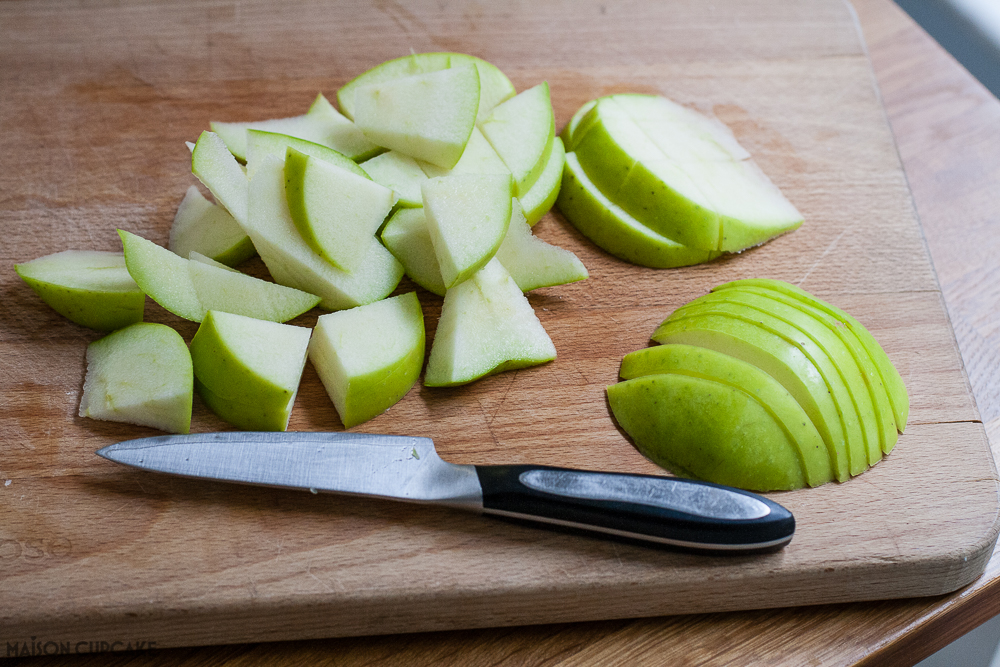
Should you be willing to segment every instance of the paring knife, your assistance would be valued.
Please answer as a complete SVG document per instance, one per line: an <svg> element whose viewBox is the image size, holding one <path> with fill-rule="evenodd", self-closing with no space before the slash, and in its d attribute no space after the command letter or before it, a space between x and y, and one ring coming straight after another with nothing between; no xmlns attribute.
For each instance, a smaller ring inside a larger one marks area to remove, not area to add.
<svg viewBox="0 0 1000 667"><path fill-rule="evenodd" d="M121 442L98 450L101 457L134 467L185 476L269 486L381 497L420 503L434 504L700 551L740 553L775 551L785 546L792 538L796 521L786 508L768 499L749 492L708 483L668 477L585 471L532 465L457 465L441 460L429 438L342 432L222 432L152 437Z"/></svg>

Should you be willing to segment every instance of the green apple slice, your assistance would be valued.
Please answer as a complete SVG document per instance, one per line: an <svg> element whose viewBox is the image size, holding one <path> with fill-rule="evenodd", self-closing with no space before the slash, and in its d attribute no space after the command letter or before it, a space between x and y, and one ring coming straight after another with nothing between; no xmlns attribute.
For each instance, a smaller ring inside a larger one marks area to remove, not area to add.
<svg viewBox="0 0 1000 667"><path fill-rule="evenodd" d="M860 433L855 434L854 446L860 454L850 458L848 451L851 445L839 405L830 394L830 388L817 367L793 342L778 334L763 328L751 319L721 313L677 317L669 319L660 325L652 337L654 341L664 344L684 344L707 348L726 354L758 367L776 380L795 398L812 421L827 444L837 479L843 481L867 468L867 460L863 445L859 447Z"/></svg>
<svg viewBox="0 0 1000 667"><path fill-rule="evenodd" d="M193 184L188 189L177 211L169 234L168 249L182 257L188 257L192 250L229 266L235 266L255 256L256 252L250 240L228 210L207 200Z"/></svg>
<svg viewBox="0 0 1000 667"><path fill-rule="evenodd" d="M145 295L128 272L123 254L118 252L66 250L15 265L15 271L42 300L60 314L78 324L100 331L112 331L143 320Z"/></svg>
<svg viewBox="0 0 1000 667"><path fill-rule="evenodd" d="M866 350L852 330L828 314L806 303L784 294L763 288L737 284L726 290L713 290L714 293L724 294L730 291L753 295L780 303L797 311L803 316L823 327L831 334L839 338L851 356L853 362L850 367L856 367L864 384L864 389L873 407L881 452L869 450L870 463L874 463L881 458L881 453L887 453L891 451L898 439L890 399L876 368ZM771 308L768 302L764 307Z"/></svg>
<svg viewBox="0 0 1000 667"><path fill-rule="evenodd" d="M192 152L192 172L210 191L218 203L225 207L241 227L245 227L248 216L248 182L245 172L219 136L211 132L202 132Z"/></svg>
<svg viewBox="0 0 1000 667"><path fill-rule="evenodd" d="M519 200L529 225L534 226L551 208L555 202L559 193L565 161L565 153L561 139L556 137L553 142L547 163L535 183L526 193L519 197Z"/></svg>
<svg viewBox="0 0 1000 667"><path fill-rule="evenodd" d="M393 190L398 196L397 205L401 207L410 208L422 206L421 184L428 179L419 163L414 159L397 151L388 151L362 163L362 167L375 182Z"/></svg>
<svg viewBox="0 0 1000 667"><path fill-rule="evenodd" d="M322 257L338 268L350 272L356 270L367 255L369 245L376 242L375 234L395 203L395 193L389 188L318 159L289 148L284 165L285 190L289 212L293 221L306 243Z"/></svg>
<svg viewBox="0 0 1000 667"><path fill-rule="evenodd" d="M714 289L724 289L734 285L756 286L783 294L796 299L828 314L848 328L854 333L865 348L878 372L882 382L888 393L898 432L903 433L908 418L909 400L905 385L899 373L879 343L864 326L848 313L787 282L767 279L754 279L733 282L722 285Z"/></svg>
<svg viewBox="0 0 1000 667"><path fill-rule="evenodd" d="M445 286L449 288L465 280L481 268L493 257L506 235L511 216L511 179L509 175L486 174L465 174L431 179L421 185L427 225Z"/></svg>
<svg viewBox="0 0 1000 667"><path fill-rule="evenodd" d="M247 130L258 130L287 135L326 146L353 159L362 160L381 152L381 148L368 140L352 122L334 109L323 95L319 93L306 114L293 117L247 122L210 122L210 129L220 136L234 156L241 161L247 160Z"/></svg>
<svg viewBox="0 0 1000 667"><path fill-rule="evenodd" d="M125 262L129 273L143 292L168 311L182 318L197 322L201 321L205 314L205 309L198 297L188 266L189 261L150 241L131 233L118 229L123 246Z"/></svg>
<svg viewBox="0 0 1000 667"><path fill-rule="evenodd" d="M879 432L872 402L860 372L845 345L821 325L794 308L753 295L731 292L711 293L693 301L673 313L672 317L683 318L688 316L724 314L751 320L760 328L783 338L799 349L821 374L836 405L847 439L848 462L852 475L858 474L881 459Z"/></svg>
<svg viewBox="0 0 1000 667"><path fill-rule="evenodd" d="M478 71L472 64L378 83L362 85L355 90L355 121L359 129L374 143L445 168L451 168L458 162L475 124L480 93Z"/></svg>
<svg viewBox="0 0 1000 667"><path fill-rule="evenodd" d="M682 345L661 345L626 354L622 361L620 377L626 380L656 374L678 374L696 377L727 385L751 395L777 422L795 444L799 454L799 464L804 473L806 483L814 487L824 484L833 478L830 455L825 443L812 422L795 399L774 379L756 367L729 356L709 349ZM773 465L774 462L766 451L752 466ZM727 413L717 413L715 419L728 419ZM706 439L701 441L702 446L719 444ZM747 443L732 442L728 445L741 448ZM779 439L778 449L784 450L784 439ZM761 447L766 443L751 443L750 447ZM661 457L670 460L678 457L668 454Z"/></svg>
<svg viewBox="0 0 1000 667"><path fill-rule="evenodd" d="M708 480L721 484L760 491L799 489L806 484L797 447L775 414L749 393L731 385L699 377L680 374L659 374L645 376L611 385L607 389L609 403L616 420L632 438L639 451L656 463L681 475Z"/></svg>
<svg viewBox="0 0 1000 667"><path fill-rule="evenodd" d="M509 169L478 128L474 127L460 159L451 169L446 169L425 161L416 161L427 177L432 178L455 174L476 173L511 174Z"/></svg>
<svg viewBox="0 0 1000 667"><path fill-rule="evenodd" d="M108 335L88 345L86 356L87 370L79 410L81 417L147 426L174 433L189 433L192 412L192 360L188 348L179 334L166 325L153 323L135 323Z"/></svg>
<svg viewBox="0 0 1000 667"><path fill-rule="evenodd" d="M439 296L445 296L446 290L427 224L423 208L399 209L390 219L382 231L381 238L386 247L402 265L407 276L421 287Z"/></svg>
<svg viewBox="0 0 1000 667"><path fill-rule="evenodd" d="M311 329L255 319L235 314L208 311L190 345L196 389L209 408L224 420L243 430L260 431L281 431L286 430L304 366L311 333Z"/></svg>
<svg viewBox="0 0 1000 667"><path fill-rule="evenodd" d="M593 184L580 166L575 153L566 153L562 184L556 202L560 210L575 227L597 245L616 257L635 264L655 268L672 268L702 263L717 257L721 252L690 248L658 234L639 222L609 199Z"/></svg>
<svg viewBox="0 0 1000 667"><path fill-rule="evenodd" d="M455 53L418 53L385 62L365 72L343 86L337 93L337 100L341 110L349 118L354 118L355 91L360 86L388 81L418 74L427 73L465 64L473 64L478 72L480 83L480 96L478 107L477 122L485 118L496 105L515 95L515 88L508 78L495 66L490 63L473 56Z"/></svg>
<svg viewBox="0 0 1000 667"><path fill-rule="evenodd" d="M451 386L465 384L487 375L541 364L556 359L556 350L525 296L500 262L494 258L470 278L447 290L432 346L424 381L426 386Z"/></svg>
<svg viewBox="0 0 1000 667"><path fill-rule="evenodd" d="M515 184L515 196L521 197L534 185L547 163L555 134L554 116L547 82L543 82L498 105L479 126L483 134L512 173Z"/></svg>
<svg viewBox="0 0 1000 667"><path fill-rule="evenodd" d="M274 322L286 322L306 312L320 303L320 297L299 290L269 282L235 271L225 269L200 261L189 261L188 268L198 299L205 310L221 311Z"/></svg>
<svg viewBox="0 0 1000 667"><path fill-rule="evenodd" d="M571 151L575 149L574 135L581 122L596 104L598 100L591 100L580 107L571 118L560 134L562 140L566 151Z"/></svg>
<svg viewBox="0 0 1000 667"><path fill-rule="evenodd" d="M403 275L403 266L379 243L370 243L357 271L347 272L336 268L318 254L303 240L290 215L285 195L284 161L268 155L254 175L250 189L250 217L245 227L266 266L277 283L322 297L319 306L331 310L338 310L374 302L387 296L393 291Z"/></svg>
<svg viewBox="0 0 1000 667"><path fill-rule="evenodd" d="M509 273L523 292L545 287L570 283L586 279L589 275L587 269L574 253L565 249L549 244L533 235L519 204L515 198L512 203L512 211L510 224L503 242L497 251L495 256Z"/></svg>
<svg viewBox="0 0 1000 667"><path fill-rule="evenodd" d="M205 264L224 270L235 273L241 273L238 269L228 266L210 258L195 251L191 251L189 254L188 259L193 262L199 262Z"/></svg>
<svg viewBox="0 0 1000 667"><path fill-rule="evenodd" d="M423 364L425 347L425 334L422 311L415 292L411 292L363 306L321 316L318 320L309 347L309 356L345 427L349 428L382 414L402 398L416 382Z"/></svg>
<svg viewBox="0 0 1000 667"><path fill-rule="evenodd" d="M336 151L323 145L290 136L257 130L247 130L247 176L252 177L254 173L265 157L269 155L284 159L289 148L293 148L301 153L314 157L351 172L364 178L370 178L369 174L351 159Z"/></svg>

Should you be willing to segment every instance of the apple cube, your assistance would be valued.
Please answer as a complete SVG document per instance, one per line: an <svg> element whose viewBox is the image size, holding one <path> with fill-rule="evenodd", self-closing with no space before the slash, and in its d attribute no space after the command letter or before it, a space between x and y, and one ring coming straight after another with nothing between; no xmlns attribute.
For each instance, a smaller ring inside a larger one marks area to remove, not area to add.
<svg viewBox="0 0 1000 667"><path fill-rule="evenodd" d="M79 410L81 417L147 426L174 433L188 433L190 429L193 390L192 360L187 347L180 335L168 326L154 323L135 323L89 344L86 355L87 369Z"/></svg>
<svg viewBox="0 0 1000 667"><path fill-rule="evenodd" d="M286 430L305 364L311 329L272 322L216 311L208 311L190 345L196 389L208 407L222 419L243 430L266 431L281 431Z"/></svg>
<svg viewBox="0 0 1000 667"><path fill-rule="evenodd" d="M415 291L355 308L321 316L318 320L309 347L309 356L345 427L349 428L373 418L386 411L406 394L417 380L424 361L425 337L422 311Z"/></svg>
<svg viewBox="0 0 1000 667"><path fill-rule="evenodd" d="M15 265L15 271L43 301L60 314L78 324L101 331L113 331L142 320L146 296L128 273L123 254L116 252L67 250Z"/></svg>

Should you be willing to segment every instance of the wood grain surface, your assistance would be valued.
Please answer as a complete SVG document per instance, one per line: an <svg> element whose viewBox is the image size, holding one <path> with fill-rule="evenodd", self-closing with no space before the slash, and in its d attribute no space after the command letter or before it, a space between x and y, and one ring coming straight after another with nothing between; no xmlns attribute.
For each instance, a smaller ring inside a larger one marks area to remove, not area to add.
<svg viewBox="0 0 1000 667"><path fill-rule="evenodd" d="M609 422L602 394L624 352L643 346L654 325L675 307L727 279L763 275L788 279L850 310L872 329L903 373L914 401L909 429L889 459L853 482L779 496L800 517L800 532L785 553L762 560L704 560L395 505L237 489L123 472L90 456L99 445L148 431L76 419L85 343L98 337L49 313L9 271L3 278L3 431L10 446L0 454L1 492L3 629L20 623L38 639L84 637L86 651L115 636L165 645L350 633L606 618L915 595L951 590L976 573L995 536L996 476L898 160L849 11L836 2L723 5L706 14L698 3L677 3L668 17L658 5L574 5L578 20L567 24L565 7L460 7L454 16L384 3L369 11L307 7L280 21L259 8L211 3L165 10L161 2L134 8L95 5L57 12L47 4L2 4L4 97L0 131L12 148L0 173L0 215L12 235L1 247L5 265L69 247L113 248L115 225L164 241L173 211L189 181L183 144L214 118L241 119L299 113L317 89L331 93L351 75L394 54L399 45L362 36L403 29L413 50L451 49L481 54L509 73L519 89L549 79L559 125L585 100L616 89L656 90L722 118L807 217L804 229L741 256L682 271L645 272L606 258L554 214L538 225L539 235L575 250L591 270L591 280L531 297L561 354L555 364L444 392L419 390L364 430L432 434L445 458L459 462L529 461L618 470L652 471ZM724 664L766 654L768 664L836 664L886 646L931 615L934 603L913 602L831 607L529 628L221 649L216 657L269 662L336 651L339 664L473 662L661 662L670 652ZM341 428L314 374L308 371L291 428L306 430ZM970 274L989 261L982 244L960 246L971 262L941 284L982 297L984 281ZM169 322L189 338L195 328L148 304L146 319ZM989 340L988 311L982 308L965 326ZM847 652L826 632L850 627L858 637ZM199 406L196 430L224 427ZM440 303L421 293L431 323ZM891 25L900 18L883 7L875 16ZM168 652L161 660L196 657L198 653ZM972 382L988 382L988 360ZM937 149L928 138L917 152Z"/></svg>

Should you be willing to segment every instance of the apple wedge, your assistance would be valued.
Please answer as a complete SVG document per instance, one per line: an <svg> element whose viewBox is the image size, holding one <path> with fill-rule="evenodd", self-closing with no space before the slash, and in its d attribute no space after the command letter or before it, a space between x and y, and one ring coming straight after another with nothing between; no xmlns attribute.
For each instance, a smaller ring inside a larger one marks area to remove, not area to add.
<svg viewBox="0 0 1000 667"><path fill-rule="evenodd" d="M338 269L320 256L303 240L290 215L285 195L284 161L269 155L254 175L250 189L250 216L245 227L266 266L276 282L321 297L320 306L329 310L340 310L370 303L386 297L393 291L403 275L403 266L379 243L370 243L357 270L349 272Z"/></svg>
<svg viewBox="0 0 1000 667"><path fill-rule="evenodd" d="M256 431L281 431L286 430L304 366L311 333L310 329L260 320L228 313L208 311L190 345L196 389L209 408L219 417L240 429Z"/></svg>
<svg viewBox="0 0 1000 667"><path fill-rule="evenodd" d="M423 206L420 186L427 180L427 176L415 159L396 151L388 151L362 163L361 167L367 172L371 179L380 184L393 190L398 198L396 204L400 207L411 208Z"/></svg>
<svg viewBox="0 0 1000 667"><path fill-rule="evenodd" d="M452 168L459 160L475 124L480 93L478 71L472 64L378 83L358 86L354 93L355 121L359 129L374 143L445 168Z"/></svg>
<svg viewBox="0 0 1000 667"><path fill-rule="evenodd" d="M421 185L427 225L445 286L449 288L465 280L485 265L494 255L505 237L511 217L511 179L509 175L487 174L465 174L431 179Z"/></svg>
<svg viewBox="0 0 1000 667"><path fill-rule="evenodd" d="M338 268L350 272L356 270L367 255L370 244L377 243L375 234L394 205L396 198L394 191L370 180L289 147L284 166L285 191L289 212L293 221L306 243L322 257Z"/></svg>
<svg viewBox="0 0 1000 667"><path fill-rule="evenodd" d="M557 351L523 293L500 262L494 258L470 278L447 290L430 354L424 381L425 386L451 386L465 384L490 374L542 364L555 359Z"/></svg>
<svg viewBox="0 0 1000 667"><path fill-rule="evenodd" d="M190 429L193 390L192 361L187 345L178 333L166 325L153 323L136 323L114 332L88 345L86 356L87 368L79 410L81 417L147 426L174 433L188 433Z"/></svg>
<svg viewBox="0 0 1000 667"><path fill-rule="evenodd" d="M188 257L192 250L229 266L235 266L255 256L256 252L249 238L229 212L223 207L209 201L204 197L196 186L192 185L188 189L177 211L169 234L168 249L182 257Z"/></svg>
<svg viewBox="0 0 1000 667"><path fill-rule="evenodd" d="M403 397L415 383L424 363L425 335L422 311L415 291L398 296L355 308L321 316L318 320L309 347L309 356L346 429L381 415Z"/></svg>
<svg viewBox="0 0 1000 667"><path fill-rule="evenodd" d="M192 173L209 189L216 201L227 210L241 227L245 227L248 216L248 180L244 170L219 136L211 132L202 132L192 152Z"/></svg>
<svg viewBox="0 0 1000 667"><path fill-rule="evenodd" d="M284 160L289 147L299 152L324 161L353 173L364 178L370 178L369 174L352 160L344 155L326 146L291 136L257 130L247 130L247 177L251 178L258 167L267 156L274 156Z"/></svg>
<svg viewBox="0 0 1000 667"><path fill-rule="evenodd" d="M189 261L150 241L134 234L119 229L118 233L122 241L126 266L130 275L142 291L164 308L175 315L191 321L200 322L205 314L205 309L198 297L188 266Z"/></svg>
<svg viewBox="0 0 1000 667"><path fill-rule="evenodd" d="M100 331L113 331L143 320L145 295L128 272L123 254L118 252L66 250L15 265L15 270L24 282L48 305L60 314L78 324Z"/></svg>
<svg viewBox="0 0 1000 667"><path fill-rule="evenodd" d="M498 105L479 125L481 131L511 172L515 183L515 196L521 197L534 185L547 163L555 134L554 114L551 103L548 84L543 82Z"/></svg>
<svg viewBox="0 0 1000 667"><path fill-rule="evenodd" d="M565 153L561 139L556 137L553 142L552 147L546 164L538 178L528 191L518 198L528 224L533 226L550 210L557 199L559 193L565 161Z"/></svg>
<svg viewBox="0 0 1000 667"><path fill-rule="evenodd" d="M512 201L512 211L510 224L504 240L495 256L509 273L523 292L545 287L570 283L586 279L589 275L584 265L571 251L549 244L534 236L517 200Z"/></svg>
<svg viewBox="0 0 1000 667"><path fill-rule="evenodd" d="M386 224L381 233L383 243L402 265L407 276L421 287L439 296L445 296L446 290L431 238L423 208L399 209Z"/></svg>
<svg viewBox="0 0 1000 667"><path fill-rule="evenodd" d="M491 174L510 174L510 170L483 135L478 128L474 127L460 159L450 170L424 161L418 161L418 164L427 177L432 178L456 174L480 173Z"/></svg>

